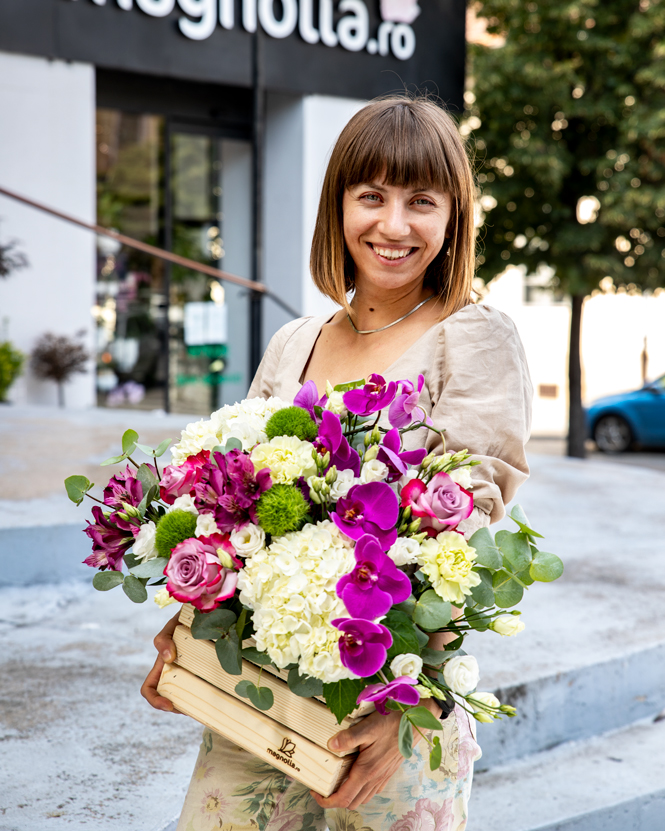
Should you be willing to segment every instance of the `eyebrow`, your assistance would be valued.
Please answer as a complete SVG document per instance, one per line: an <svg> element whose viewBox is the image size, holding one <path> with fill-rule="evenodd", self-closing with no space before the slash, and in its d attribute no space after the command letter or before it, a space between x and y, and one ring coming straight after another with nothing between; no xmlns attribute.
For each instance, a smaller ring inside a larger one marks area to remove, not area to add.
<svg viewBox="0 0 665 831"><path fill-rule="evenodd" d="M438 193L445 196L445 192L441 191L434 187L418 187L410 189L410 193L427 192ZM354 186L357 187L367 187L385 192L387 188L375 182L361 182Z"/></svg>

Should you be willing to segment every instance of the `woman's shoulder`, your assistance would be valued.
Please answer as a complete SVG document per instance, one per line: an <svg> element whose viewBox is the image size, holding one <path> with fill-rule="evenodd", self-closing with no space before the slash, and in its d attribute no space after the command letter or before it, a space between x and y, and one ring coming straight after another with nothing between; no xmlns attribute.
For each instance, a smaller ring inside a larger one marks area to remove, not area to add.
<svg viewBox="0 0 665 831"><path fill-rule="evenodd" d="M320 316L318 317L309 315L301 317L293 320L283 326L275 332L270 341L266 351L266 355L271 354L280 356L288 346L293 346L297 347L300 342L305 339L314 331L322 325L329 316Z"/></svg>
<svg viewBox="0 0 665 831"><path fill-rule="evenodd" d="M465 334L471 338L513 335L517 335L517 329L510 316L496 308L482 303L470 303L447 318L442 322L441 333L444 337L452 332L462 338Z"/></svg>

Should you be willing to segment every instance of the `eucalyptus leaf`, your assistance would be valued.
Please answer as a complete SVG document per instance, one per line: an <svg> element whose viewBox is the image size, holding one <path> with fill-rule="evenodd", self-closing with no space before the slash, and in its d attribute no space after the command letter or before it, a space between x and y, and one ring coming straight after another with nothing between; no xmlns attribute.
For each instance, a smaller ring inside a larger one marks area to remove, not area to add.
<svg viewBox="0 0 665 831"><path fill-rule="evenodd" d="M77 505L80 505L84 498L86 493L93 487L93 483L91 483L87 477L80 475L73 475L64 480L66 491L69 499Z"/></svg>
<svg viewBox="0 0 665 831"><path fill-rule="evenodd" d="M224 449L224 454L228 453L233 450L242 450L242 442L238 439L234 437L230 437L226 442Z"/></svg>
<svg viewBox="0 0 665 831"><path fill-rule="evenodd" d="M443 600L433 589L427 589L419 598L416 604L413 614L413 620L416 624L424 629L431 631L437 630L443 627L449 623L452 617L451 603Z"/></svg>
<svg viewBox="0 0 665 831"><path fill-rule="evenodd" d="M481 607L490 607L494 605L494 594L492 586L492 573L486 569L474 569L480 578L481 583L471 589L471 596L476 603Z"/></svg>
<svg viewBox="0 0 665 831"><path fill-rule="evenodd" d="M135 603L142 603L146 601L148 596L144 583L138 578L130 574L125 577L123 584L123 589L126 595Z"/></svg>
<svg viewBox="0 0 665 831"><path fill-rule="evenodd" d="M272 663L271 659L267 653L260 651L254 647L248 647L242 650L242 657L251 662L258 665L264 666Z"/></svg>
<svg viewBox="0 0 665 831"><path fill-rule="evenodd" d="M288 685L290 690L295 694L299 696L308 698L323 694L323 683L318 679L312 678L309 676L301 676L297 667L290 670L288 676Z"/></svg>
<svg viewBox="0 0 665 831"><path fill-rule="evenodd" d="M423 631L417 626L415 626L414 631L420 648L422 649L428 645L430 636Z"/></svg>
<svg viewBox="0 0 665 831"><path fill-rule="evenodd" d="M154 455L154 449L149 446L138 443L136 445L137 448L147 455L152 456Z"/></svg>
<svg viewBox="0 0 665 831"><path fill-rule="evenodd" d="M127 568L131 571L141 563L141 559L137 558L132 552L128 552L124 557L124 563Z"/></svg>
<svg viewBox="0 0 665 831"><path fill-rule="evenodd" d="M528 519L521 506L518 504L513 507L509 515L512 520L517 524L522 532L533 537L543 538L543 536L531 528Z"/></svg>
<svg viewBox="0 0 665 831"><path fill-rule="evenodd" d="M503 530L496 533L496 542L500 549L504 559L511 570L516 574L530 566L532 557L528 538L526 534L519 532L512 533Z"/></svg>
<svg viewBox="0 0 665 831"><path fill-rule="evenodd" d="M137 564L134 568L130 569L130 573L137 577L150 579L161 578L164 573L164 569L168 563L168 558L157 557L143 563Z"/></svg>
<svg viewBox="0 0 665 831"><path fill-rule="evenodd" d="M417 706L407 711L408 717L412 724L427 730L442 730L442 724L430 711L430 710L423 706Z"/></svg>
<svg viewBox="0 0 665 831"><path fill-rule="evenodd" d="M492 570L496 570L502 567L503 561L500 552L495 543L489 530L485 527L479 529L473 534L469 540L469 545L475 549L476 553L476 564Z"/></svg>
<svg viewBox="0 0 665 831"><path fill-rule="evenodd" d="M249 698L249 694L248 691L250 687L256 687L250 680L245 679L240 681L235 687L235 692L240 696L245 698Z"/></svg>
<svg viewBox="0 0 665 831"><path fill-rule="evenodd" d="M421 655L424 664L433 667L439 667L443 661L448 659L449 655L444 651L434 649L427 647L422 650Z"/></svg>
<svg viewBox="0 0 665 831"><path fill-rule="evenodd" d="M141 464L137 470L136 477L141 483L142 487L142 493L145 495L151 488L159 486L159 481L154 473L147 464Z"/></svg>
<svg viewBox="0 0 665 831"><path fill-rule="evenodd" d="M235 625L236 633L240 642L242 642L243 638L244 630L247 619L247 609L243 606L241 613L238 618Z"/></svg>
<svg viewBox="0 0 665 831"><path fill-rule="evenodd" d="M524 589L510 575L503 572L495 572L493 580L493 587L496 606L500 608L508 608L513 606L520 602L523 596Z"/></svg>
<svg viewBox="0 0 665 831"><path fill-rule="evenodd" d="M257 687L253 685L247 688L249 700L257 709L264 711L269 709L273 706L274 700L273 691L266 687Z"/></svg>
<svg viewBox="0 0 665 831"><path fill-rule="evenodd" d="M123 462L126 458L126 455L122 454L124 455L115 456L108 459L100 463L100 466L106 466Z"/></svg>
<svg viewBox="0 0 665 831"><path fill-rule="evenodd" d="M465 616L468 624L475 630L480 632L485 631L489 628L489 625L492 621L492 617L488 615L480 615L476 612L466 609L465 612ZM467 617L466 612L471 612Z"/></svg>
<svg viewBox="0 0 665 831"><path fill-rule="evenodd" d="M433 738L434 747L431 749L429 760L430 770L434 771L440 767L442 760L442 748L438 735Z"/></svg>
<svg viewBox="0 0 665 831"><path fill-rule="evenodd" d="M412 594L407 600L393 606L392 608L403 612L411 617L412 617L416 604L416 599Z"/></svg>
<svg viewBox="0 0 665 831"><path fill-rule="evenodd" d="M242 666L241 653L236 633L232 630L228 636L221 637L216 641L215 646L216 653L221 666L230 675L242 675Z"/></svg>
<svg viewBox="0 0 665 831"><path fill-rule="evenodd" d="M94 575L92 583L94 588L100 591L108 591L123 583L124 579L123 573L119 571L112 571L107 571L99 572Z"/></svg>
<svg viewBox="0 0 665 831"><path fill-rule="evenodd" d="M550 582L557 579L563 574L564 568L563 563L560 558L553 554L541 551L537 551L529 570L531 577L535 580L541 582Z"/></svg>
<svg viewBox="0 0 665 831"><path fill-rule="evenodd" d="M154 452L154 456L157 458L161 457L166 451L171 443L173 438L167 438L158 445Z"/></svg>
<svg viewBox="0 0 665 831"><path fill-rule="evenodd" d="M404 713L399 723L398 742L399 750L403 757L407 758L411 758L413 751L413 737L412 728L407 713Z"/></svg>
<svg viewBox="0 0 665 831"><path fill-rule="evenodd" d="M122 446L123 454L127 456L134 452L137 444L138 436L137 432L129 428L122 436Z"/></svg>
<svg viewBox="0 0 665 831"><path fill-rule="evenodd" d="M229 631L236 621L236 616L234 612L225 608L219 608L208 612L201 612L199 609L195 610L191 628L192 635L194 639L216 640Z"/></svg>

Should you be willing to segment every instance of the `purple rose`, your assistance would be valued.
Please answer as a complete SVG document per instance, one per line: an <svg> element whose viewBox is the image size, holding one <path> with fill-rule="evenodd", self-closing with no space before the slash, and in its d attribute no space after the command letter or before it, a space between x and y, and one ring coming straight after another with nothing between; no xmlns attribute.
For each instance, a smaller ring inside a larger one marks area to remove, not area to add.
<svg viewBox="0 0 665 831"><path fill-rule="evenodd" d="M217 550L221 548L231 559L238 569L242 567L242 563L235 555L235 551L229 541L228 535L214 534L208 537L190 538L180 543L174 548L164 572L168 579L166 586L168 592L179 601L191 604L202 611L210 611L220 603L234 594L238 578L238 570L222 566Z"/></svg>
<svg viewBox="0 0 665 831"><path fill-rule="evenodd" d="M436 532L453 529L463 520L469 517L473 509L473 495L453 481L447 473L440 472L435 475L426 486L421 479L413 479L404 486L401 493L401 503L403 507L410 506L414 517L421 517L421 530L432 529Z"/></svg>
<svg viewBox="0 0 665 831"><path fill-rule="evenodd" d="M411 585L408 576L399 570L391 559L381 548L375 537L366 534L356 543L355 552L356 566L351 573L343 576L337 583L336 590L352 617L372 620L386 614L393 604L402 602L408 598L411 592Z"/></svg>
<svg viewBox="0 0 665 831"><path fill-rule="evenodd" d="M389 419L390 423L393 427L402 428L408 427L415 419L424 420L431 425L432 421L427 416L424 410L418 406L418 400L424 384L424 376L419 374L416 388L410 380L402 380L398 382L401 386L401 392L395 399L391 405L389 411Z"/></svg>
<svg viewBox="0 0 665 831"><path fill-rule="evenodd" d="M394 428L385 434L379 448L377 459L388 467L389 473L386 482L394 482L407 472L409 465L418 466L427 454L427 450L423 448L410 451L400 451L401 441L398 429Z"/></svg>
<svg viewBox="0 0 665 831"><path fill-rule="evenodd" d="M369 677L375 674L385 663L388 650L392 644L393 640L390 631L381 624L376 624L366 620L337 618L331 624L340 630L339 647L341 663L359 677Z"/></svg>
<svg viewBox="0 0 665 831"><path fill-rule="evenodd" d="M134 542L134 535L126 529L127 523L121 522L115 513L105 515L100 506L96 505L92 509L92 513L95 520L95 524L88 522L88 527L83 531L93 542L93 553L83 561L87 565L103 570L107 569L121 571L124 554Z"/></svg>
<svg viewBox="0 0 665 831"><path fill-rule="evenodd" d="M103 503L116 510L123 510L124 504L134 506L138 506L143 497L143 492L141 483L135 476L132 468L128 464L125 471L118 472L110 479L103 493Z"/></svg>
<svg viewBox="0 0 665 831"><path fill-rule="evenodd" d="M366 687L359 695L357 699L358 704L365 700L374 702L377 711L384 715L388 712L385 705L386 700L390 699L408 705L417 705L420 699L418 691L414 688L418 681L408 676L401 676L386 684L373 684Z"/></svg>
<svg viewBox="0 0 665 831"><path fill-rule="evenodd" d="M160 495L162 500L168 504L173 504L176 498L193 493L195 485L201 481L205 467L209 464L209 452L204 450L193 456L189 457L179 466L169 465L164 470L160 484Z"/></svg>
<svg viewBox="0 0 665 831"><path fill-rule="evenodd" d="M331 519L342 532L352 539L358 540L367 533L375 537L383 549L387 550L395 541L397 537L396 525L399 509L397 497L391 488L384 482L371 482L366 484L356 485L351 488L346 498L339 499L336 504L335 512L331 514Z"/></svg>
<svg viewBox="0 0 665 831"><path fill-rule="evenodd" d="M397 390L397 383L392 381L387 384L383 377L377 374L371 374L368 382L363 387L347 391L343 396L343 401L349 412L362 416L368 416L390 405L394 398Z"/></svg>
<svg viewBox="0 0 665 831"><path fill-rule="evenodd" d="M343 433L339 416L329 411L323 410L319 432L315 444L318 450L324 454L327 450L331 453L330 466L335 465L338 471L349 469L353 471L355 477L360 474L360 456L350 445Z"/></svg>

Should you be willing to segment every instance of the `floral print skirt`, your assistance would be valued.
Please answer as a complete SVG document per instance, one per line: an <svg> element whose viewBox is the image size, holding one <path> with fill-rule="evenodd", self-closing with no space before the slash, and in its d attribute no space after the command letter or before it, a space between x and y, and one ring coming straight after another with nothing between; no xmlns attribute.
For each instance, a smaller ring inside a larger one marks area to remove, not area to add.
<svg viewBox="0 0 665 831"><path fill-rule="evenodd" d="M444 749L441 766L430 772L427 752L421 753L422 742L414 748L413 756L404 762L384 790L358 809L323 809L314 801L306 787L218 735L206 729L178 826L176 831L311 831L459 831L465 831L474 762L482 754L475 740L473 720L459 707L443 721L441 742Z"/></svg>

